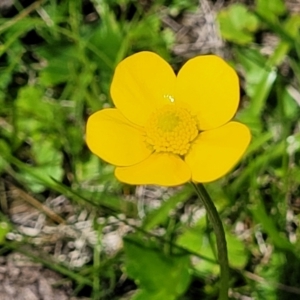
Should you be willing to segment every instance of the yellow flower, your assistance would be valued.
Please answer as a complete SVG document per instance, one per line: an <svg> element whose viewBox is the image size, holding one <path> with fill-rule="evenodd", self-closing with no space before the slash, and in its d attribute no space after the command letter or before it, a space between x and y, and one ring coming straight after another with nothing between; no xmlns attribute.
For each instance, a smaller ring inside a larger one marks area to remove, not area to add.
<svg viewBox="0 0 300 300"><path fill-rule="evenodd" d="M219 57L213 55L199 56L189 60L181 69L176 77L170 65L155 53L149 52L141 52L128 57L118 64L111 85L111 96L116 107L101 110L88 117L86 137L88 146L92 152L112 165L116 166L115 175L120 181L130 184L153 184L165 186L174 186L182 184L191 180L197 182L208 182L216 180L228 172L239 160L248 146L251 138L249 129L241 123L230 121L235 114L239 103L239 83L237 75L233 69Z"/></svg>

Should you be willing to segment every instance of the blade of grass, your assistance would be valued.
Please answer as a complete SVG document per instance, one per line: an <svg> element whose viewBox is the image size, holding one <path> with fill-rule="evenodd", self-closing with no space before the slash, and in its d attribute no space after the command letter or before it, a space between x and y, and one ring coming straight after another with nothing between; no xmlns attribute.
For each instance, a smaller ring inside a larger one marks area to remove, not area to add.
<svg viewBox="0 0 300 300"><path fill-rule="evenodd" d="M41 6L44 1L45 0L41 0L33 3L18 14L18 15L4 23L4 24L0 26L0 34L4 32L4 31L12 26L29 15L29 14L35 10L40 6Z"/></svg>

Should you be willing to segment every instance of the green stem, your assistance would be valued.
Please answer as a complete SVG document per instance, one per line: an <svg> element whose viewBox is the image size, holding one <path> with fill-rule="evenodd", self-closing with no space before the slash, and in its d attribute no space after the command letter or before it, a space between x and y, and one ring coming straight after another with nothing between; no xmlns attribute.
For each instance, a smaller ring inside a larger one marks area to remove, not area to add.
<svg viewBox="0 0 300 300"><path fill-rule="evenodd" d="M219 300L228 300L229 276L229 269L227 247L225 233L220 217L214 204L212 200L203 185L201 184L196 185L195 183L191 183L195 189L198 196L203 203L207 212L210 223L211 223L216 236L218 254L218 258L220 266L220 275L221 279L220 282L220 289Z"/></svg>

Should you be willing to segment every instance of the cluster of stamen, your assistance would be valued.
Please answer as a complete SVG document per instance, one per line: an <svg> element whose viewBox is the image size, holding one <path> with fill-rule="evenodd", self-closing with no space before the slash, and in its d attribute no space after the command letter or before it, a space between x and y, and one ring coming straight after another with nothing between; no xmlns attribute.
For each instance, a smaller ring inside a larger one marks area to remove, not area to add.
<svg viewBox="0 0 300 300"><path fill-rule="evenodd" d="M192 142L197 136L199 132L196 118L186 109L175 104L165 105L165 106L153 113L146 126L146 132L145 141L150 145L151 145L156 152L170 152L179 155L185 155L188 151Z"/></svg>

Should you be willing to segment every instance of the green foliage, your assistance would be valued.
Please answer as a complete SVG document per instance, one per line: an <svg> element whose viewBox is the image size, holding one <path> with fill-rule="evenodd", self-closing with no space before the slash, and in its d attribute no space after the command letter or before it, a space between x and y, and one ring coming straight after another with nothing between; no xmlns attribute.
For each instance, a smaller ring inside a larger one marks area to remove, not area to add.
<svg viewBox="0 0 300 300"><path fill-rule="evenodd" d="M219 278L215 238L201 205L190 186L186 186L161 200L159 207L147 209L145 217L140 217L141 203L135 199L134 188L120 183L115 179L112 167L101 161L87 150L84 139L86 119L93 112L112 105L109 88L116 64L126 56L141 50L156 51L178 69L185 58L173 56L172 48L176 42L175 32L162 21L165 14L179 22L184 11L196 12L198 1L175 0L167 1L95 0L89 1L71 0L64 1L45 0L29 11L23 9L18 1L18 14L14 17L0 17L0 196L1 211L10 199L10 182L36 197L43 205L47 198L63 195L69 198L73 205L89 211L93 216L92 222L97 236L97 243L89 245L93 256L91 262L76 269L50 259L39 249L41 256L29 251L32 240L28 237L21 242L6 240L6 234L17 228L1 213L0 242L3 251L19 251L72 280L75 293L91 299L125 299L127 291L131 293L131 299L181 299L215 299L218 290ZM233 4L221 9L217 17L222 37L228 44L232 65L239 73L241 85L241 104L236 119L248 125L252 132L252 142L243 160L232 173L217 182L209 184L208 188L225 225L231 271L231 295L256 299L296 299L299 295L299 219L300 147L299 121L300 51L300 16L289 12L283 0L258 0L251 6ZM118 232L135 232L123 238L124 245L114 253L106 252L104 243L106 230L112 230L119 225Z"/></svg>
<svg viewBox="0 0 300 300"><path fill-rule="evenodd" d="M259 299L277 299L276 292L277 294L276 281L278 281L279 280L281 268L286 264L286 260L284 254L279 252L276 252L270 259L268 265L259 265L257 268L257 273L263 278L273 278L274 281L272 283L268 283L263 281L257 285L257 289L255 290L254 295Z"/></svg>
<svg viewBox="0 0 300 300"><path fill-rule="evenodd" d="M6 235L11 231L11 227L9 223L5 221L6 222L1 221L3 222L0 222L0 245L4 245L3 244L6 238Z"/></svg>
<svg viewBox="0 0 300 300"><path fill-rule="evenodd" d="M190 265L190 260L188 255L175 255L171 256L163 253L159 249L155 249L156 245L151 243L146 244L135 237L127 237L124 241L124 247L126 259L125 264L126 271L129 276L134 279L140 289L132 299L166 299L171 300L176 299L186 291L190 282L191 276L189 271Z"/></svg>
<svg viewBox="0 0 300 300"><path fill-rule="evenodd" d="M256 0L256 9L258 13L266 18L271 21L276 21L277 17L278 17L282 15L286 12L285 4L283 0L276 0L272 1L264 0Z"/></svg>
<svg viewBox="0 0 300 300"><path fill-rule="evenodd" d="M213 274L218 276L219 272L219 269L215 262L217 259L216 254L216 250L211 246L215 244L215 238L212 232L207 233L205 223L205 218L199 220L197 226L191 228L187 228L178 239L178 244L185 248L190 250L193 252L203 256L212 260L212 261L205 260L201 260L194 265L199 274L204 280L208 276ZM228 246L228 254L229 262L230 266L236 269L243 269L248 261L248 254L243 243L234 235L227 230L226 231L226 238Z"/></svg>
<svg viewBox="0 0 300 300"><path fill-rule="evenodd" d="M0 154L1 152L0 161L0 174L8 167L8 163L6 159L6 157L10 155L10 149L9 145L3 140L0 140Z"/></svg>
<svg viewBox="0 0 300 300"><path fill-rule="evenodd" d="M236 4L231 6L227 9L222 10L218 15L218 20L220 24L221 34L226 40L234 42L238 44L244 45L252 42L254 37L253 34L258 28L259 22L257 18L253 13L249 12L248 8L242 4Z"/></svg>

